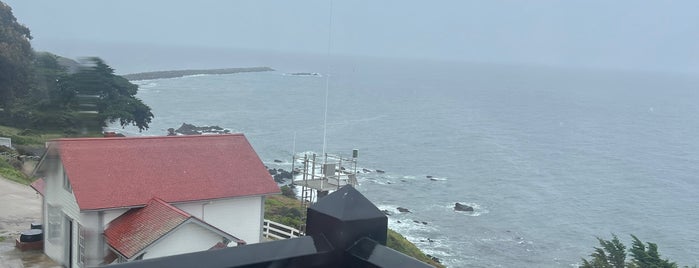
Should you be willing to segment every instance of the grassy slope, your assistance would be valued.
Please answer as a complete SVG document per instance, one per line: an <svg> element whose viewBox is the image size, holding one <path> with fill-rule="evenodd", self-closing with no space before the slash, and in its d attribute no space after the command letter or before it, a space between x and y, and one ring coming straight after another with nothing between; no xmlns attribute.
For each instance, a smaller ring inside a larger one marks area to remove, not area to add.
<svg viewBox="0 0 699 268"><path fill-rule="evenodd" d="M27 185L31 183L31 179L10 165L7 161L0 159L0 176L12 181Z"/></svg>
<svg viewBox="0 0 699 268"><path fill-rule="evenodd" d="M62 134L46 132L23 131L19 129L0 125L0 137L8 137L12 139L13 146L25 146L43 148L46 141L53 139L62 137ZM27 185L31 183L31 179L20 171L16 169L7 161L0 159L0 176L19 183Z"/></svg>
<svg viewBox="0 0 699 268"><path fill-rule="evenodd" d="M301 213L306 213L301 211L301 206L299 200L279 195L267 197L265 205L265 218L277 222L290 226L298 228L301 221ZM388 231L388 237L387 246L402 253L429 264L436 267L444 267L444 266L434 261L428 257L418 248L398 233L390 229Z"/></svg>
<svg viewBox="0 0 699 268"><path fill-rule="evenodd" d="M0 137L8 137L12 139L13 144L26 145L39 145L43 146L46 141L64 136L63 134L55 133L23 133L23 131L19 129L0 125Z"/></svg>

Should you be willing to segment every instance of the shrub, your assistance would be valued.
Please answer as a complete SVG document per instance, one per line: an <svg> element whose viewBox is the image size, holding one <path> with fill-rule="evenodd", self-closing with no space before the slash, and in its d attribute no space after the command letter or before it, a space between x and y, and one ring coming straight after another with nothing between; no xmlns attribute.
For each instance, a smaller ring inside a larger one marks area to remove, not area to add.
<svg viewBox="0 0 699 268"><path fill-rule="evenodd" d="M292 188L286 185L285 185L280 188L282 193L282 195L287 197L296 199L296 195Z"/></svg>

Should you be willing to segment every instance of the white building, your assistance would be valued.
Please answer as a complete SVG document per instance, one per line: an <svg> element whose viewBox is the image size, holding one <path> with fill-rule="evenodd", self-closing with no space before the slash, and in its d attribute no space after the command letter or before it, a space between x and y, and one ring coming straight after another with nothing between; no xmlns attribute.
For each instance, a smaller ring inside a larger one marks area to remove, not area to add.
<svg viewBox="0 0 699 268"><path fill-rule="evenodd" d="M47 153L37 167L37 175L43 176L44 186L37 182L32 186L44 195L43 208L45 252L48 256L67 267L84 267L158 257L249 243L258 243L261 239L265 195L280 193L278 187L243 134L225 135L60 139L49 143Z"/></svg>
<svg viewBox="0 0 699 268"><path fill-rule="evenodd" d="M0 138L0 146L4 146L10 148L12 148L12 143L11 138L1 137Z"/></svg>

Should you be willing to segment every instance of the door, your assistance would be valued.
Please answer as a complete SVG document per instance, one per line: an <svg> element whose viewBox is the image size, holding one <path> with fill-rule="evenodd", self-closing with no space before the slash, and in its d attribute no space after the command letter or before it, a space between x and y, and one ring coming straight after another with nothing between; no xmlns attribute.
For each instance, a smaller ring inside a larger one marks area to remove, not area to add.
<svg viewBox="0 0 699 268"><path fill-rule="evenodd" d="M72 253L73 247L72 248L73 242L73 223L72 219L66 216L64 216L64 225L66 229L63 234L66 234L64 245L64 250L65 254L64 261L64 267L71 268L72 268L72 259L73 251Z"/></svg>

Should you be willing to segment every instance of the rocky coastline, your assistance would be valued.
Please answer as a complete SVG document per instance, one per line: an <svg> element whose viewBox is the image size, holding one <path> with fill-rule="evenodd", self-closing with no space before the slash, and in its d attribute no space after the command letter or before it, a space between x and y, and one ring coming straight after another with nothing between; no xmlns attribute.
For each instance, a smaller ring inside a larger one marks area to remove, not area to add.
<svg viewBox="0 0 699 268"><path fill-rule="evenodd" d="M185 135L190 135L225 134L231 133L231 130L216 125L210 126L198 126L186 123L184 123L178 128L168 128L168 136ZM284 187L294 187L293 179L295 175L300 173L296 170L286 170L278 166L285 162L276 158L271 161L264 161L265 167L276 183ZM466 204L456 202L453 208L455 212L468 213L474 213L474 208ZM381 210L388 217L403 213L413 213L410 209L403 207L398 207L394 210ZM444 267L441 263L442 260L434 256L420 252L420 254L424 254L432 263L438 267ZM373 169L375 170L363 168L357 173L373 173L382 174L387 172L385 170ZM412 223L424 226L429 225L429 222L422 220L412 219ZM420 239L420 242L437 242L430 238ZM438 180L431 175L425 177L433 182ZM291 192L292 198L294 194ZM398 223L402 223L399 219Z"/></svg>
<svg viewBox="0 0 699 268"><path fill-rule="evenodd" d="M229 74L249 72L259 72L274 71L274 69L267 67L250 67L246 68L233 68L211 69L202 69L180 70L158 71L127 74L121 76L131 81L160 79L173 78L195 75L214 75Z"/></svg>

